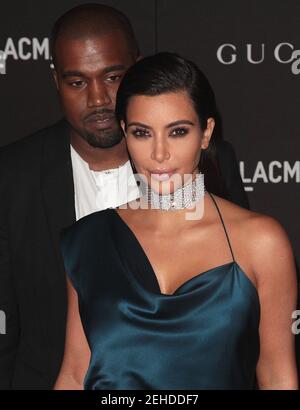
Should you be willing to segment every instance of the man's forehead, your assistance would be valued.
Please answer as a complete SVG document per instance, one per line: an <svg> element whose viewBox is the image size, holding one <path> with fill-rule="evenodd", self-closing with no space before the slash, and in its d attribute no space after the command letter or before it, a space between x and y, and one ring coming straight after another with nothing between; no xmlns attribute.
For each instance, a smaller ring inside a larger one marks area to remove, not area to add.
<svg viewBox="0 0 300 410"><path fill-rule="evenodd" d="M132 56L128 48L121 42L115 42L114 36L107 36L82 38L80 39L68 38L57 44L57 50L56 57L58 62L58 66L63 69L67 66L71 65L75 66L92 67L98 66L99 68L104 68L108 66L123 65L127 66L128 64L132 63Z"/></svg>
<svg viewBox="0 0 300 410"><path fill-rule="evenodd" d="M67 47L74 48L80 47L81 48L94 48L101 49L112 48L117 50L125 48L128 48L126 36L119 30L115 30L113 31L109 31L101 35L80 34L76 35L67 35L67 34L59 36L56 43L56 49L60 50Z"/></svg>

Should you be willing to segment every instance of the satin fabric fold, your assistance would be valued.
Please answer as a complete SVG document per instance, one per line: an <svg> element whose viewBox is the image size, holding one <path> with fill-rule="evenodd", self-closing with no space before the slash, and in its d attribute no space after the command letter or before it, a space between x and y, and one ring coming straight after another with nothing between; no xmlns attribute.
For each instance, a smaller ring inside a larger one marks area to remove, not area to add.
<svg viewBox="0 0 300 410"><path fill-rule="evenodd" d="M171 295L162 294L150 263L137 239L115 210L109 209L86 216L62 233L61 248L67 273L78 294L80 313L85 332L91 351L91 359L84 383L84 389L198 389L253 389L259 352L259 336L260 304L256 288L237 263L233 261L201 273L184 283Z"/></svg>

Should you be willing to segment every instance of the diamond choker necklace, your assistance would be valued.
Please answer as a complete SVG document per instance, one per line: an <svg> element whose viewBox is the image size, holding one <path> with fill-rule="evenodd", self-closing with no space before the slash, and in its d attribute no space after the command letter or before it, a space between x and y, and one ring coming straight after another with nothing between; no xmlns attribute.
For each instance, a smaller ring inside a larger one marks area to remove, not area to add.
<svg viewBox="0 0 300 410"><path fill-rule="evenodd" d="M204 173L200 173L196 175L194 180L189 182L185 185L180 187L175 191L171 193L167 194L160 194L152 190L148 185L146 195L148 195L148 202L151 209L174 210L180 209L184 209L189 207L195 202L204 197L205 192L204 177Z"/></svg>

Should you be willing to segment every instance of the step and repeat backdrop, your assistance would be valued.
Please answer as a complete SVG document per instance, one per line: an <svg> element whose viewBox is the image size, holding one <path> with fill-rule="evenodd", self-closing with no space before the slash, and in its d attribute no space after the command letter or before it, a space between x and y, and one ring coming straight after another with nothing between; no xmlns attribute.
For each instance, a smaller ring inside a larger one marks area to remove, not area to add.
<svg viewBox="0 0 300 410"><path fill-rule="evenodd" d="M147 55L159 51L174 51L195 61L207 75L215 91L222 120L223 137L234 145L239 162L241 175L249 198L251 209L268 214L278 219L286 229L292 242L298 266L300 262L300 128L299 123L300 101L300 0L242 0L201 0L118 0L99 2L118 8L129 17L134 27L143 54ZM1 123L0 146L22 138L31 132L54 122L62 116L50 70L49 35L53 22L66 10L84 1L54 0L50 2L30 1L17 2L7 1L1 3L0 48L0 87Z"/></svg>

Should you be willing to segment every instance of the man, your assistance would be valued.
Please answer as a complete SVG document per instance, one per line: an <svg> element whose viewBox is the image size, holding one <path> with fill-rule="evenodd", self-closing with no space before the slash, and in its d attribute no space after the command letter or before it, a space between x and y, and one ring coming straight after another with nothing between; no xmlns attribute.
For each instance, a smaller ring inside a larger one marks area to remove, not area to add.
<svg viewBox="0 0 300 410"><path fill-rule="evenodd" d="M131 25L123 14L110 7L99 5L83 5L70 10L56 22L52 35L52 52L54 67L54 77L66 118L55 125L44 129L2 149L0 155L0 307L6 314L6 335L0 335L0 389L52 389L63 359L67 304L65 275L59 248L59 235L61 230L87 214L132 200L137 194L134 189L128 193L111 189L117 186L124 175L131 172L124 139L114 115L116 93L121 79L126 71L140 56ZM228 143L219 143L221 171L228 170L233 174L225 176L227 186L239 187L236 202L247 205L233 151Z"/></svg>

